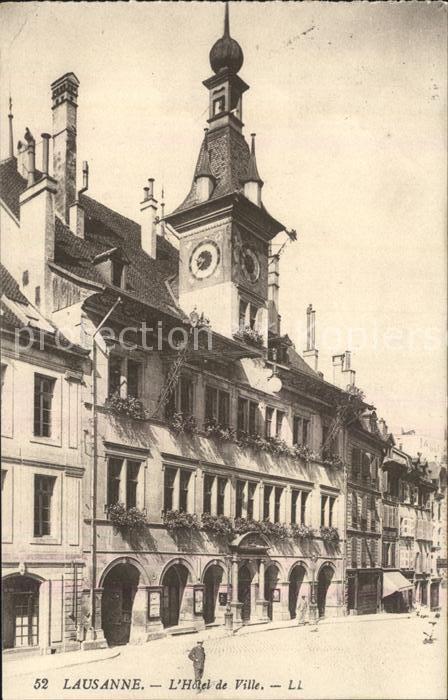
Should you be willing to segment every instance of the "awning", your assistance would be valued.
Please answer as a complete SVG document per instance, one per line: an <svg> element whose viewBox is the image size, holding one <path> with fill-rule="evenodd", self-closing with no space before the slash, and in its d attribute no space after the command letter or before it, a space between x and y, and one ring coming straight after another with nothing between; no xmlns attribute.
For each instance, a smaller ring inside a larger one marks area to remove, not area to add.
<svg viewBox="0 0 448 700"><path fill-rule="evenodd" d="M383 598L384 598L398 591L402 591L410 589L413 589L413 583L404 577L401 573L397 571L391 572L384 572L383 583Z"/></svg>

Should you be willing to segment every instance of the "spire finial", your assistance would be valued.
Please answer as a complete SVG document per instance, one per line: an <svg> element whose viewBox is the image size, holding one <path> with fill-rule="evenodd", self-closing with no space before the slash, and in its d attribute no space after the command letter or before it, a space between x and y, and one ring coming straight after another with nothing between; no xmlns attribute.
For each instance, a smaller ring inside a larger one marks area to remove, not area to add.
<svg viewBox="0 0 448 700"><path fill-rule="evenodd" d="M225 8L224 29L224 36L230 36L229 23L229 4L226 0L225 4Z"/></svg>
<svg viewBox="0 0 448 700"><path fill-rule="evenodd" d="M9 124L9 156L10 158L14 157L14 149L13 128L13 124L12 101L11 94L9 97L9 112L8 116Z"/></svg>
<svg viewBox="0 0 448 700"><path fill-rule="evenodd" d="M251 133L251 154L255 155L255 141L256 133Z"/></svg>

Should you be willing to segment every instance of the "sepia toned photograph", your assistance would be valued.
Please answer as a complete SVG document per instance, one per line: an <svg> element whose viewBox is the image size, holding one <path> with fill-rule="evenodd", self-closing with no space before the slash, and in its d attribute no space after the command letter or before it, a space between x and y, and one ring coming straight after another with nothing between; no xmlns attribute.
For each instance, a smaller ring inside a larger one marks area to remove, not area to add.
<svg viewBox="0 0 448 700"><path fill-rule="evenodd" d="M446 2L149 1L136 2L1 2L0 7L0 232L2 572L2 698L8 700L185 700L199 695L212 700L442 700L447 697L447 491L446 363L447 281L447 6Z"/></svg>

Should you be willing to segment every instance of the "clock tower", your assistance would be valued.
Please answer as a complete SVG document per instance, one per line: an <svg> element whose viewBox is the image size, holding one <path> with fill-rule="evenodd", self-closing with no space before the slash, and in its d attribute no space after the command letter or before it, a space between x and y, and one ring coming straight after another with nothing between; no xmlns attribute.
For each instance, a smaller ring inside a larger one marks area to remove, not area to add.
<svg viewBox="0 0 448 700"><path fill-rule="evenodd" d="M285 227L268 213L262 202L261 195L263 184L257 168L255 149L255 134L251 135L250 147L243 134L243 119L242 98L249 87L238 75L244 60L242 49L230 35L228 4L225 5L224 35L212 47L209 57L214 74L203 83L209 92L209 112L208 125L202 141L190 191L184 201L165 219L176 231L180 239L179 272L179 303L187 314L195 308L208 317L214 330L229 337L248 328L259 333L266 347L268 332L268 265L270 241Z"/></svg>

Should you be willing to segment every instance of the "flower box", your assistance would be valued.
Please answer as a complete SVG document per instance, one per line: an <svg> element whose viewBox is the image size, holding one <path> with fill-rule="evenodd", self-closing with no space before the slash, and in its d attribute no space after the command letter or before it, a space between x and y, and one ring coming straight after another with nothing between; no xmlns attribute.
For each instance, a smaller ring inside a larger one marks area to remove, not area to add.
<svg viewBox="0 0 448 700"><path fill-rule="evenodd" d="M223 534L231 536L233 535L233 528L232 521L227 517L223 515L212 515L208 513L203 513L201 520L201 530L208 531L217 534Z"/></svg>
<svg viewBox="0 0 448 700"><path fill-rule="evenodd" d="M216 419L206 419L204 426L205 433L209 436L223 441L231 441L231 442L236 440L236 432L234 428L227 426L222 425L217 422Z"/></svg>
<svg viewBox="0 0 448 700"><path fill-rule="evenodd" d="M184 433L189 434L193 434L197 433L197 428L196 417L189 415L185 415L181 412L176 412L170 417L169 422L169 426L171 430L177 434L181 434Z"/></svg>
<svg viewBox="0 0 448 700"><path fill-rule="evenodd" d="M107 398L105 403L106 409L115 414L128 417L137 420L147 420L150 416L148 410L144 408L141 400L131 396L125 397L121 397L119 393L116 392Z"/></svg>
<svg viewBox="0 0 448 700"><path fill-rule="evenodd" d="M311 526L305 525L291 524L291 533L294 538L303 540L307 539L311 539L315 537L315 530Z"/></svg>
<svg viewBox="0 0 448 700"><path fill-rule="evenodd" d="M324 542L334 543L339 542L339 533L336 527L321 526L320 531L320 535Z"/></svg>
<svg viewBox="0 0 448 700"><path fill-rule="evenodd" d="M261 333L254 329L249 326L244 326L234 333L233 336L236 340L239 340L249 344L254 345L261 347L263 346L263 337Z"/></svg>
<svg viewBox="0 0 448 700"><path fill-rule="evenodd" d="M125 505L121 502L106 506L106 512L109 520L117 529L128 530L141 530L147 527L148 525L146 514L142 511L135 507L127 509Z"/></svg>
<svg viewBox="0 0 448 700"><path fill-rule="evenodd" d="M199 524L197 516L183 511L176 510L174 511L170 510L165 512L163 515L163 521L166 528L171 531L184 529L187 530L195 530L199 529Z"/></svg>

